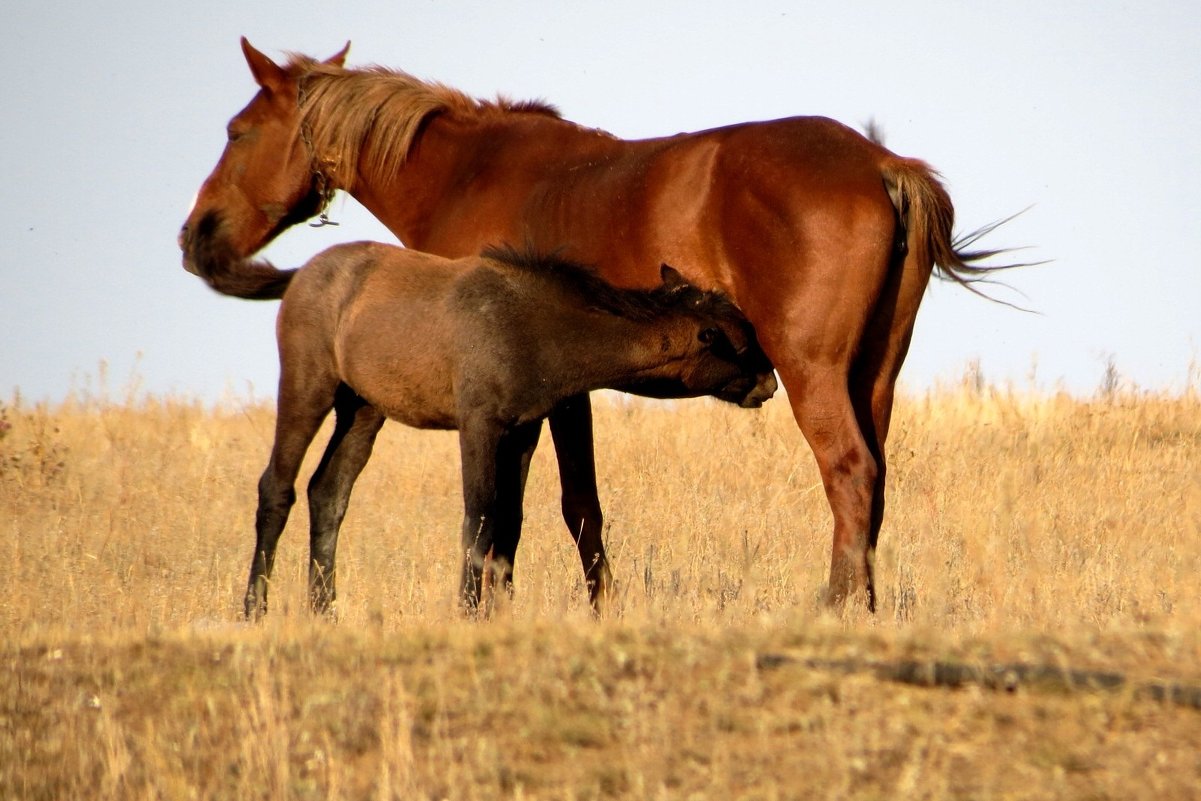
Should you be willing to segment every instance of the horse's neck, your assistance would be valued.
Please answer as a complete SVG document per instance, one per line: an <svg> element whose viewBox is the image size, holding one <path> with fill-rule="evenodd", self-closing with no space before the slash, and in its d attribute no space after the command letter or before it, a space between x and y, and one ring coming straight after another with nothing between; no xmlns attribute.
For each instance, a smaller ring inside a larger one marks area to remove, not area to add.
<svg viewBox="0 0 1201 801"><path fill-rule="evenodd" d="M553 163L560 163L565 153L582 160L613 147L618 140L545 115L520 113L461 118L449 113L431 118L404 165L388 179L375 179L360 169L352 194L407 246L449 257L476 255L486 245L501 244L521 245L526 234L517 229L520 209Z"/></svg>

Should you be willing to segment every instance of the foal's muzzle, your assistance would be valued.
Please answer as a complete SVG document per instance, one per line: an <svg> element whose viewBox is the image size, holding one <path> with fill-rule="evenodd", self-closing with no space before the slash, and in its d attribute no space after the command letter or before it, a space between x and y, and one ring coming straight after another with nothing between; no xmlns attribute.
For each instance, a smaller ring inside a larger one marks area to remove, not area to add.
<svg viewBox="0 0 1201 801"><path fill-rule="evenodd" d="M766 401L772 397L778 388L778 384L773 371L754 384L743 398L738 403L743 408L759 408Z"/></svg>

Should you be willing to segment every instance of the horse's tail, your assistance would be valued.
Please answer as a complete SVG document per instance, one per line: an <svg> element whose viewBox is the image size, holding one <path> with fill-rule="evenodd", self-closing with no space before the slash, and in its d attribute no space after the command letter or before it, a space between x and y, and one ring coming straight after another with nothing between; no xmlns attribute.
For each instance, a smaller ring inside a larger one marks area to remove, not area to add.
<svg viewBox="0 0 1201 801"><path fill-rule="evenodd" d="M1003 219L956 238L953 233L954 209L950 197L935 171L922 161L898 158L886 165L882 171L885 186L896 210L903 229L898 239L898 248L921 249L935 267L935 274L944 279L953 281L988 298L973 285L978 282L986 281L998 271L1022 265L1016 264L983 264L979 263L1008 251L1004 249L969 250L974 243L1013 217Z"/></svg>
<svg viewBox="0 0 1201 801"><path fill-rule="evenodd" d="M223 262L219 266L205 265L210 268L198 273L212 289L222 294L250 300L277 300L282 298L297 270L293 269L281 270L266 261L243 260L235 263Z"/></svg>
<svg viewBox="0 0 1201 801"><path fill-rule="evenodd" d="M222 294L253 300L276 300L282 297L297 270L279 270L266 261L255 261L238 256L224 238L215 235L217 225L215 216L203 218L197 228L197 234L182 240L185 269L201 278L213 289Z"/></svg>

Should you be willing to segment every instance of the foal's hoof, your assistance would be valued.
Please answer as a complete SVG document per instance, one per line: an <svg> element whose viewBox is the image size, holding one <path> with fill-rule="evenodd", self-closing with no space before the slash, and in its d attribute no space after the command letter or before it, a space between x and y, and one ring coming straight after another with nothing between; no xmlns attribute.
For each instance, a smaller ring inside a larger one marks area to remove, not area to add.
<svg viewBox="0 0 1201 801"><path fill-rule="evenodd" d="M310 610L314 616L335 624L339 622L339 610L336 602L331 602L319 606L315 605L310 607Z"/></svg>

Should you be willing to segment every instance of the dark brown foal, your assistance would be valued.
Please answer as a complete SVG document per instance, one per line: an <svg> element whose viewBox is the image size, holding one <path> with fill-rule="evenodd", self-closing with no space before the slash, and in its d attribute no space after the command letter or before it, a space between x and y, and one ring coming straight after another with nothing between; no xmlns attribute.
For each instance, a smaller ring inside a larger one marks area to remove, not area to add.
<svg viewBox="0 0 1201 801"><path fill-rule="evenodd" d="M246 295L268 298L285 286L277 327L281 365L275 445L260 483L255 547L245 603L248 618L263 614L276 546L295 498L294 482L309 444L331 409L337 414L334 432L309 486L311 518L310 598L315 611L329 611L335 598L337 536L354 482L369 458L375 437L386 418L425 429L457 429L460 433L464 503L461 601L469 611L480 607L486 562L490 562L494 584L509 590L522 521L522 499L530 461L546 416L602 387L667 399L709 395L750 408L762 404L777 388L772 367L744 316L720 293L697 290L670 267L662 267L660 285L650 290L620 290L578 265L496 249L481 257L451 260L383 244L362 242L331 247L294 273L259 264L253 269L263 287ZM610 579L600 538L580 544L581 559L597 605ZM584 491L596 495L591 455L570 449L583 462L572 469L594 485Z"/></svg>

